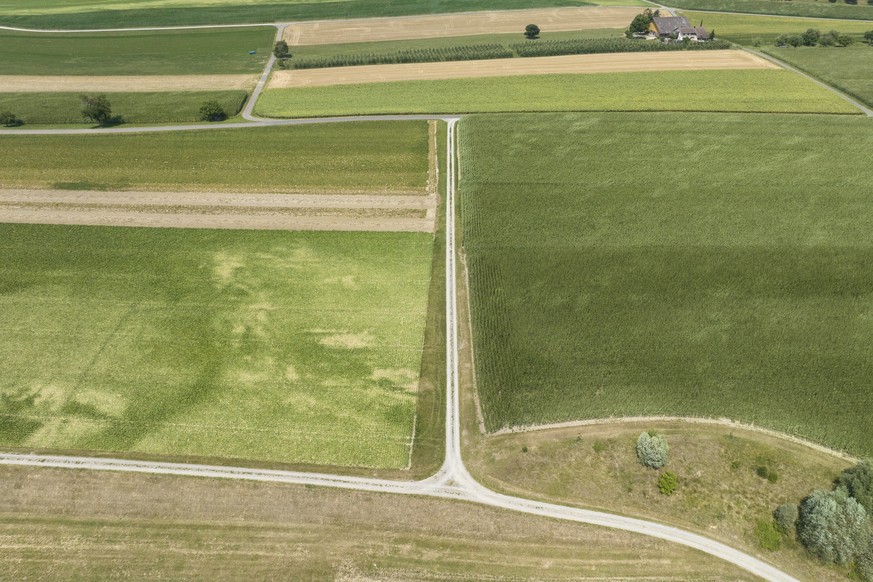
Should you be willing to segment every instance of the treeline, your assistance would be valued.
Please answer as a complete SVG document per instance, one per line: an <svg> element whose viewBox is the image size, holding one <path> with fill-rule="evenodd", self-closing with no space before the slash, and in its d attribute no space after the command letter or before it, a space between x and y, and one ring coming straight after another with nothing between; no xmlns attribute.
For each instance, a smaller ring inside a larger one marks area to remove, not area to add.
<svg viewBox="0 0 873 582"><path fill-rule="evenodd" d="M714 50L731 48L731 43L720 39L706 42L679 42L665 43L635 39L617 38L601 38L597 39L579 39L517 43L509 45L493 44L470 45L437 49L417 49L383 53L335 55L329 57L292 60L289 64L296 69L304 69L366 65L457 61L525 57L628 52L644 52L690 50Z"/></svg>
<svg viewBox="0 0 873 582"><path fill-rule="evenodd" d="M539 41L535 43L520 43L511 45L512 49L521 57L551 56L581 54L615 53L626 52L648 52L690 50L712 50L727 49L731 47L731 43L720 39L704 42L674 42L666 43L636 39L618 38L604 38L602 39L580 39L549 41Z"/></svg>
<svg viewBox="0 0 873 582"><path fill-rule="evenodd" d="M403 50L389 53L356 54L338 55L320 58L303 59L292 62L294 69L303 69L365 65L455 61L489 59L512 58L514 55L512 51L500 44L478 44L444 48Z"/></svg>

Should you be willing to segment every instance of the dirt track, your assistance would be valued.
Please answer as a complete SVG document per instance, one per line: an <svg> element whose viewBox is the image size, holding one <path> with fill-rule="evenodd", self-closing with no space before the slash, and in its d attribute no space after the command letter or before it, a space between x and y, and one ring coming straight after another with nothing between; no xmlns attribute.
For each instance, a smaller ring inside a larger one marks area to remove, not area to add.
<svg viewBox="0 0 873 582"><path fill-rule="evenodd" d="M519 33L519 41L523 40L522 33L527 24L534 22L545 32L565 31L602 28L625 28L643 8L623 7L568 7L564 8L498 11L401 17L303 22L290 25L285 29L285 39L291 45L315 45L476 35L484 34Z"/></svg>
<svg viewBox="0 0 873 582"><path fill-rule="evenodd" d="M435 222L436 196L296 194L162 193L47 190L0 190L0 222L14 223L192 228L212 228L278 230L323 230L433 232Z"/></svg>
<svg viewBox="0 0 873 582"><path fill-rule="evenodd" d="M737 50L715 50L711 51L691 51L597 54L449 62L379 65L281 71L274 73L269 85L270 89L320 86L413 80L429 80L567 73L588 73L731 69L760 69L777 68L774 64L743 51Z"/></svg>
<svg viewBox="0 0 873 582"><path fill-rule="evenodd" d="M115 92L143 92L251 89L258 80L258 75L189 75L167 76L44 76L2 75L0 79L0 93L23 92L79 92L92 91Z"/></svg>

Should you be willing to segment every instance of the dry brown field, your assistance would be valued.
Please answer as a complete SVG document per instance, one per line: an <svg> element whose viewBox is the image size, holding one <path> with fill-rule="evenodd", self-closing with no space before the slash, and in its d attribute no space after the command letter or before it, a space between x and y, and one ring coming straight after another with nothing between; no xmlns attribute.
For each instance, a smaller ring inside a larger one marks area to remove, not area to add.
<svg viewBox="0 0 873 582"><path fill-rule="evenodd" d="M142 76L50 76L4 75L0 76L0 93L49 92L147 92L170 91L225 90L251 89L257 83L258 75L242 75L194 75Z"/></svg>

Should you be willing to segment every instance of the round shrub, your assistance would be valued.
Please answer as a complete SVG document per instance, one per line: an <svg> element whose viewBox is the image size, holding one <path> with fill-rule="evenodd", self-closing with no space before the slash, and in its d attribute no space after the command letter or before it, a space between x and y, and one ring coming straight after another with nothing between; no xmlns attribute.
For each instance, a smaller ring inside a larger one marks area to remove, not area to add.
<svg viewBox="0 0 873 582"><path fill-rule="evenodd" d="M658 487L660 493L668 496L674 493L678 485L678 476L674 473L670 471L666 471L659 476Z"/></svg>
<svg viewBox="0 0 873 582"><path fill-rule="evenodd" d="M837 485L846 489L849 495L859 502L865 509L869 515L873 515L873 461L869 460L865 460L854 466L843 471L837 481Z"/></svg>
<svg viewBox="0 0 873 582"><path fill-rule="evenodd" d="M203 103L200 108L199 115L200 120L214 122L222 121L227 119L227 115L219 102L215 100L210 100Z"/></svg>
<svg viewBox="0 0 873 582"><path fill-rule="evenodd" d="M636 451L638 458L642 464L649 468L658 469L664 466L667 461L669 448L666 440L663 435L653 432L644 432L639 435L636 445Z"/></svg>
<svg viewBox="0 0 873 582"><path fill-rule="evenodd" d="M796 529L796 525L799 515L798 506L795 504L787 503L779 506L774 512L774 519L777 529L784 535L791 538L795 537Z"/></svg>
<svg viewBox="0 0 873 582"><path fill-rule="evenodd" d="M797 537L809 551L823 561L841 564L849 563L867 550L870 535L867 515L865 509L841 487L836 490L829 492L819 490L814 492L801 503L797 525Z"/></svg>

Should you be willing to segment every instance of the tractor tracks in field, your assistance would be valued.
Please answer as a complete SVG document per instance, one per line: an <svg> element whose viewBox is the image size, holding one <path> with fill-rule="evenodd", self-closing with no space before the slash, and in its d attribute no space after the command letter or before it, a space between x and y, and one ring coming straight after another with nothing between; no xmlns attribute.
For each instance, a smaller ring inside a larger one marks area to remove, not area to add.
<svg viewBox="0 0 873 582"><path fill-rule="evenodd" d="M712 539L668 525L607 513L504 495L484 487L472 476L463 461L461 444L459 357L458 276L456 230L455 226L457 183L459 160L457 153L457 117L440 118L447 122L446 215L446 422L445 426L446 452L443 464L434 476L418 481L401 481L329 474L208 465L53 455L0 453L0 464L24 466L173 475L282 483L336 488L381 493L428 496L465 501L528 514L628 531L683 545L710 554L771 582L798 582L795 578L752 556Z"/></svg>

